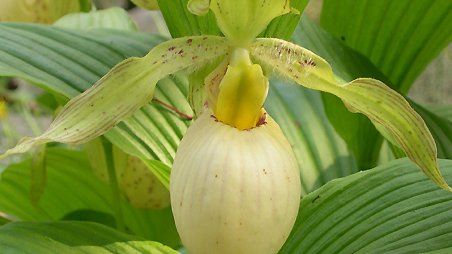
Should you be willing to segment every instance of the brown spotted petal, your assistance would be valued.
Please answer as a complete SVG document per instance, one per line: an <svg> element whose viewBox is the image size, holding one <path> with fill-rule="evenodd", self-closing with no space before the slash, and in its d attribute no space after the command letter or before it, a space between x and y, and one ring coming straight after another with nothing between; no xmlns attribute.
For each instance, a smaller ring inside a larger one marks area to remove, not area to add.
<svg viewBox="0 0 452 254"><path fill-rule="evenodd" d="M132 114L139 108L152 99L156 82L170 74L189 68L196 68L227 54L229 47L225 38L213 36L198 36L174 39L163 43L155 47L144 58L129 58L118 64L88 90L70 100L45 132L41 136L22 139L17 146L7 151L0 158L13 154L26 152L35 145L53 141L74 144L78 144L86 142L105 133L119 122Z"/></svg>
<svg viewBox="0 0 452 254"><path fill-rule="evenodd" d="M422 169L424 173L445 190L452 191L442 176L437 164L437 152L435 143L432 136L421 117L416 113L402 96L388 87L380 81L368 78L360 78L347 83L336 79L329 64L323 59L312 52L292 43L276 39L257 39L250 49L251 54L255 61L273 69L278 73L306 87L330 93L339 97L351 111L361 113L367 116L375 123L385 129L384 134L389 134L396 144L401 147L409 158Z"/></svg>

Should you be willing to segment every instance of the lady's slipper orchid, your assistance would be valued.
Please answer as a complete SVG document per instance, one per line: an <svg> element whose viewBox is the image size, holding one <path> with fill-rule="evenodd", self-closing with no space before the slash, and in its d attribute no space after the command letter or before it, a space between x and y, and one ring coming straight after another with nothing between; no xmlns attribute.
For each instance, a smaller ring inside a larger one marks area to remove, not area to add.
<svg viewBox="0 0 452 254"><path fill-rule="evenodd" d="M130 58L120 63L89 89L69 102L44 134L38 137L25 139L1 156L24 152L36 145L52 141L76 144L86 142L104 133L152 99L157 81L178 71L193 72L213 63L219 65L205 79L208 107L190 127L177 152L171 178L171 200L176 223L183 242L192 253L276 253L287 237L296 217L300 192L299 176L290 147L279 128L262 108L268 91L268 75L275 73L306 87L339 96L351 111L364 114L384 130L429 177L442 188L452 191L441 175L437 165L435 143L424 122L403 97L377 80L366 78L357 79L347 83L335 77L329 64L314 53L299 46L283 40L270 38L256 38L274 18L287 13L296 11L291 8L289 0L256 0L244 1L222 0L191 0L187 6L194 14L204 14L210 10L215 14L218 25L225 36L196 36L173 39L158 45L142 58Z"/></svg>

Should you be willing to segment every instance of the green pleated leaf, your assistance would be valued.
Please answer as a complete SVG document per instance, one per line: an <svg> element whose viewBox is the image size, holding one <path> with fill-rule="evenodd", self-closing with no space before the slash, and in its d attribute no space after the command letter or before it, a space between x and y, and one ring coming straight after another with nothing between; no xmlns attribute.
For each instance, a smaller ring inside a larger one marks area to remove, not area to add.
<svg viewBox="0 0 452 254"><path fill-rule="evenodd" d="M81 13L71 14L64 16L55 22L53 25L60 27L83 29L88 30L98 28L104 28L120 30L131 31L137 31L138 29L136 24L124 9L115 7L103 10L94 11L87 13Z"/></svg>
<svg viewBox="0 0 452 254"><path fill-rule="evenodd" d="M95 254L99 253L148 254L177 254L178 252L157 242L145 241L141 238L125 234L104 226L98 224L87 222L49 222L45 223L23 222L13 222L0 227L0 249L4 253L31 253L35 254L62 253L91 253Z"/></svg>
<svg viewBox="0 0 452 254"><path fill-rule="evenodd" d="M27 160L18 164L9 165L2 173L0 179L0 202L0 211L20 220L27 221L53 221L73 216L75 212L88 210L105 213L111 216L116 200L112 199L111 187L106 183L99 180L93 173L90 167L84 151L79 151L49 148L46 154L47 168L47 183L45 191L36 207L32 205L29 194L31 178L30 171L31 160ZM170 208L150 211L132 207L125 199L120 199L123 220L128 232L175 247L179 245L179 238L177 234Z"/></svg>
<svg viewBox="0 0 452 254"><path fill-rule="evenodd" d="M442 177L437 165L436 159L437 155L435 143L430 133L422 119L410 106L402 96L388 87L380 81L368 78L356 79L348 83L336 79L329 64L324 60L310 51L288 42L276 39L257 39L250 48L251 55L257 62L274 69L278 73L308 88L328 92L341 98L350 111L364 114L375 123L383 126L394 138L410 159L417 164L423 172L444 189L452 191Z"/></svg>
<svg viewBox="0 0 452 254"><path fill-rule="evenodd" d="M431 110L412 101L409 101L413 107L422 117L426 123L432 134L436 142L438 151L438 157L446 159L452 159L452 121L438 114L436 110Z"/></svg>
<svg viewBox="0 0 452 254"><path fill-rule="evenodd" d="M163 0L157 0L160 9L170 32L173 38L196 35L208 34L213 35L222 35L216 23L213 13L209 13L203 16L197 16L189 12L187 8L187 4L189 0L175 0L171 1Z"/></svg>
<svg viewBox="0 0 452 254"><path fill-rule="evenodd" d="M303 87L298 87L276 79L270 79L271 84L265 107L270 114L280 126L291 145L299 165L302 185L302 191L304 195L318 188L333 179L346 176L354 173L358 171L354 159L343 140L339 136L329 122L325 113L320 93Z"/></svg>
<svg viewBox="0 0 452 254"><path fill-rule="evenodd" d="M452 17L450 13L452 2L448 0L425 1L421 0L400 0L396 1L388 0L375 1L369 0L358 1L350 0L325 0L323 7L321 21L322 26L337 38L341 39L344 43L366 56L390 79L389 85L404 94L408 91L416 78L433 58L434 59L444 47L448 45L452 39Z"/></svg>
<svg viewBox="0 0 452 254"><path fill-rule="evenodd" d="M34 206L37 206L38 203L45 190L46 185L47 181L46 164L45 153L46 155L46 145L42 145L33 153L31 166L30 171L31 169L31 178L30 195L31 201Z"/></svg>
<svg viewBox="0 0 452 254"><path fill-rule="evenodd" d="M342 79L348 81L361 77L369 77L384 81L386 84L386 78L364 57L344 45L304 15L293 36L294 42L314 52L326 60L332 66L334 73ZM322 96L327 116L335 129L346 142L356 159L359 169L363 170L371 168L376 165L378 156L383 138L376 129L369 119L362 115L350 113L338 97L323 93Z"/></svg>
<svg viewBox="0 0 452 254"><path fill-rule="evenodd" d="M301 202L298 217L291 235L280 252L289 254L298 253L308 254L313 253L418 253L449 253L452 248L452 223L450 219L450 213L452 209L452 194L439 189L424 177L415 166L406 159L400 159L373 169L332 181L319 189L304 197ZM452 182L452 160L440 160L440 167L444 170L446 179Z"/></svg>
<svg viewBox="0 0 452 254"><path fill-rule="evenodd" d="M143 56L154 46L163 41L161 36L150 36L146 34L107 30L86 31L63 29L41 25L10 23L0 23L0 76L16 76L32 82L53 94L70 98L75 96L87 89L102 76L106 74L114 65L129 57L136 56Z"/></svg>
<svg viewBox="0 0 452 254"><path fill-rule="evenodd" d="M452 105L445 105L441 106L428 106L427 108L431 111L435 112L437 115L449 120L450 121L452 121Z"/></svg>

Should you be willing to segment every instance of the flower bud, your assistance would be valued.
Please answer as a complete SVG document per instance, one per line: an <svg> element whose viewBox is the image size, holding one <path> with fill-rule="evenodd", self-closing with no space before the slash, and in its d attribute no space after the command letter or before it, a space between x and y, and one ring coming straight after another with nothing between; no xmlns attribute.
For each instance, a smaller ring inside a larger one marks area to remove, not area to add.
<svg viewBox="0 0 452 254"><path fill-rule="evenodd" d="M171 203L177 229L184 245L191 254L216 253L214 254L267 253L277 253L287 238L295 221L299 206L301 186L298 167L290 145L279 127L271 118L267 116L267 122L248 130L240 130L217 120L210 112L204 112L190 127L180 144L174 162L170 182Z"/></svg>

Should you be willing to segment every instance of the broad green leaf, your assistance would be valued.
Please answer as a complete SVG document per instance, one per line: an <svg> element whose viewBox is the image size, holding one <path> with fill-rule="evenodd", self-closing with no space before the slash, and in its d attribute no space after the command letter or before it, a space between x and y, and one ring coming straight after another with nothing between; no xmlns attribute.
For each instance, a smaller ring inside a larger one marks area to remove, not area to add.
<svg viewBox="0 0 452 254"><path fill-rule="evenodd" d="M367 171L362 172L340 179L334 180L317 190L304 197L301 202L298 217L292 232L280 253L303 253L307 254L314 253L447 253L452 247L452 223L450 219L450 212L452 208L452 195L438 188L425 178L421 172L411 163L406 159L400 159ZM452 182L452 160L440 160L439 166L444 170L446 179Z"/></svg>
<svg viewBox="0 0 452 254"><path fill-rule="evenodd" d="M101 212L93 210L86 209L82 209L80 210L76 210L71 212L67 214L62 218L61 217L61 221L76 221L93 222L97 223L114 228L116 228L116 221L114 217L110 214L109 213Z"/></svg>
<svg viewBox="0 0 452 254"><path fill-rule="evenodd" d="M293 36L294 42L316 53L330 63L336 75L342 79L348 81L361 77L369 77L384 81L386 84L386 78L365 58L345 46L305 16L303 16L300 23ZM357 161L358 167L362 170L371 168L375 166L377 161L379 151L383 139L369 119L362 115L350 113L338 97L323 93L322 97L327 115L336 130L346 142L348 147L352 151Z"/></svg>
<svg viewBox="0 0 452 254"><path fill-rule="evenodd" d="M438 150L438 157L446 159L452 159L452 122L446 118L438 115L436 111L433 111L412 101L410 101L414 108L422 117L426 123L432 134L436 142Z"/></svg>
<svg viewBox="0 0 452 254"><path fill-rule="evenodd" d="M358 171L353 158L343 141L334 130L325 114L320 93L303 87L294 86L273 78L270 81L270 90L265 107L270 114L280 126L291 145L299 165L302 185L302 193L305 195L323 185L333 179L346 176L354 173Z"/></svg>
<svg viewBox="0 0 452 254"><path fill-rule="evenodd" d="M437 155L435 143L422 118L414 111L403 97L378 80L366 78L357 79L347 83L336 79L329 64L324 60L310 51L288 42L276 39L259 39L250 47L250 52L257 62L274 69L278 73L308 88L328 92L341 98L350 111L364 114L373 121L385 127L398 143L410 159L418 165L422 171L441 187L447 190L452 190L443 179L437 165L436 159Z"/></svg>
<svg viewBox="0 0 452 254"><path fill-rule="evenodd" d="M189 68L195 68L227 54L229 46L225 38L212 36L196 36L176 39L162 43L155 47L143 58L129 58L118 64L90 88L70 101L52 123L50 127L40 136L33 138L25 138L15 147L4 153L3 157L13 154L26 152L36 145L51 142L58 142L76 144L83 143L103 134L151 100L153 96L156 83L168 75Z"/></svg>
<svg viewBox="0 0 452 254"><path fill-rule="evenodd" d="M69 29L62 29L48 26L17 23L0 23L0 76L16 76L30 81L53 94L70 98L75 96L87 89L102 76L106 74L115 64L131 56L143 56L154 46L163 41L161 36L150 36L145 34L120 31L105 30L85 31Z"/></svg>
<svg viewBox="0 0 452 254"><path fill-rule="evenodd" d="M449 44L452 39L452 17L450 13L452 2L448 0L425 1L421 0L381 0L377 1L367 0L360 1L348 0L325 0L321 17L321 23L323 27L337 38L342 40L346 44L369 58L389 79L388 85L404 94L408 91L414 81L431 60L438 55L443 48Z"/></svg>
<svg viewBox="0 0 452 254"><path fill-rule="evenodd" d="M30 196L33 206L38 206L39 201L43 194L47 183L46 164L46 145L42 145L33 153L31 165L31 177Z"/></svg>
<svg viewBox="0 0 452 254"><path fill-rule="evenodd" d="M29 221L47 221L63 219L77 211L86 210L101 212L112 215L114 205L112 197L111 188L108 184L98 180L91 170L84 151L79 151L50 148L46 152L47 169L47 187L36 208L32 205L29 194L31 177L29 168L31 164L30 160L9 166L2 172L0 180L0 196L5 198L0 198L0 211L9 215L18 220ZM121 207L124 221L127 229L131 233L175 247L179 245L179 241L170 208L151 211L133 208L126 200L121 199Z"/></svg>
<svg viewBox="0 0 452 254"><path fill-rule="evenodd" d="M11 221L3 217L0 217L0 226L4 225L5 224L12 222Z"/></svg>
<svg viewBox="0 0 452 254"><path fill-rule="evenodd" d="M176 38L186 36L200 35L204 34L217 35L222 35L216 23L213 13L209 13L204 16L197 16L193 14L188 11L187 6L188 0L175 0L171 1L163 0L157 0L159 6L166 23L171 34L173 38Z"/></svg>
<svg viewBox="0 0 452 254"><path fill-rule="evenodd" d="M120 30L131 31L137 31L138 27L137 26L125 10L117 7L113 7L105 10L94 11L87 13L81 13L71 14L64 16L56 21L53 25L60 27L83 29L88 30L98 28L104 28Z"/></svg>
<svg viewBox="0 0 452 254"><path fill-rule="evenodd" d="M142 238L122 233L96 223L86 222L48 222L44 223L28 222L13 222L0 227L0 249L4 253L35 253L33 254L48 253L96 253L153 254L177 254L178 252L157 242L145 241Z"/></svg>
<svg viewBox="0 0 452 254"><path fill-rule="evenodd" d="M430 106L426 107L431 111L436 113L437 115L449 120L450 121L452 121L452 105L444 105L440 106Z"/></svg>

